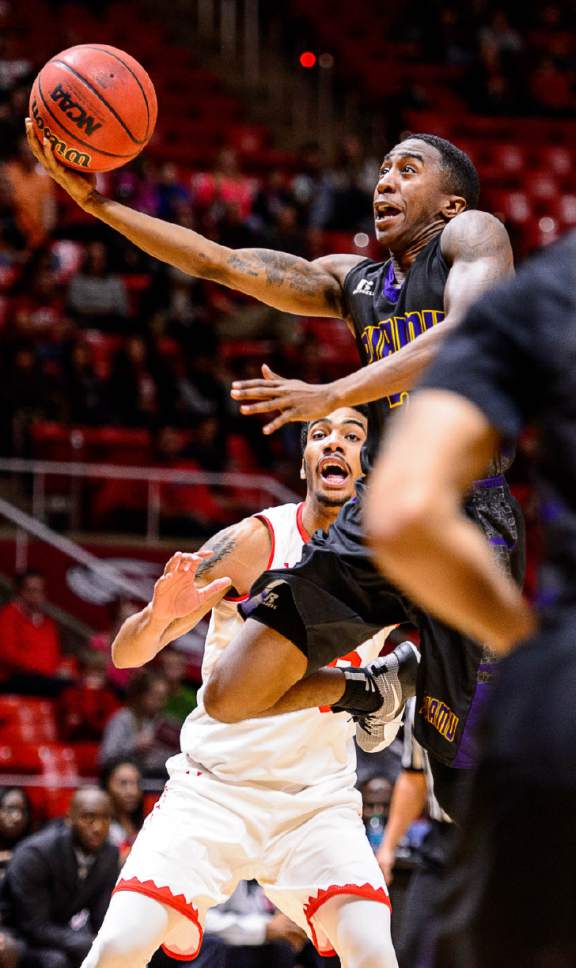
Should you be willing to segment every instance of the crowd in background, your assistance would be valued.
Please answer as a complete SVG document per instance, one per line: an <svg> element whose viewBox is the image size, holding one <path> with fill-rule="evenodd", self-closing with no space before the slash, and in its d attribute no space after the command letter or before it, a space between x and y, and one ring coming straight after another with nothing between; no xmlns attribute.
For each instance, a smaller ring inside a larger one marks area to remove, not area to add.
<svg viewBox="0 0 576 968"><path fill-rule="evenodd" d="M299 451L297 429L290 427L271 439L262 436L259 421L241 419L227 392L232 378L256 376L263 360L283 374L321 383L350 371L354 359L343 323L294 318L158 263L69 204L35 163L21 135L31 77L37 67L8 30L0 34L0 456L46 456L39 427L69 428L69 455L94 456L83 448L91 429L120 426L139 433L138 462L165 468L270 472L295 486ZM198 683L178 649L165 650L151 669L130 673L112 668L108 648L118 626L137 604L121 600L109 630L72 657L63 649L58 624L46 614L43 575L32 572L16 578L14 600L0 609L0 693L44 697L52 706L59 743L93 748L102 791L91 788L73 800L69 822L35 812L25 789L0 789L0 968L77 968L98 926L118 868L127 855L145 816L143 784L162 780L166 757L177 750L179 726L196 701ZM297 146L292 163L255 171L232 146L223 149L210 169L184 168L146 153L129 167L98 178L101 191L140 210L199 231L228 246L267 246L311 258L355 244L359 253L371 254L371 198L379 160L366 152L360 139L351 134L331 159L313 139ZM391 17L388 41L408 45L413 57L465 69L458 93L469 108L490 115L565 117L574 109L576 49L569 31L571 2L534 5L519 15L515 3L490 4L475 0L471 8L451 3L423 3ZM274 964L316 968L320 963L294 927L270 909L258 888L244 885L231 903L212 917L201 968L265 966L274 945ZM173 533L201 536L239 516L240 502L226 504L206 490L191 495L181 488L165 495ZM366 827L376 849L382 840L391 791L400 766L393 753L385 762L360 764ZM108 480L94 496L90 522L115 528L119 507L123 529L131 524L130 500L120 484ZM434 95L415 80L386 103L389 139L402 132L404 109L434 107ZM55 854L68 857L67 877L59 884L58 905L52 908L34 886L34 863ZM515 472L530 501L520 460ZM17 883L30 885L28 899L18 892ZM0 23L10 3L0 0Z"/></svg>

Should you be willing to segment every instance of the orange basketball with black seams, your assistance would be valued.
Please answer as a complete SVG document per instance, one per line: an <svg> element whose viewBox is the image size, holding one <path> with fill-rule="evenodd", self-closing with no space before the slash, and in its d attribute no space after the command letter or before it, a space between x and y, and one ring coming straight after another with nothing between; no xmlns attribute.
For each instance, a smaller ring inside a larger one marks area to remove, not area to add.
<svg viewBox="0 0 576 968"><path fill-rule="evenodd" d="M30 97L30 116L40 137L47 135L61 161L73 169L95 172L112 170L130 161L142 151L153 134L157 118L157 100L153 83L144 68L126 52L104 44L85 44L69 48L54 56L42 69L34 81Z"/></svg>

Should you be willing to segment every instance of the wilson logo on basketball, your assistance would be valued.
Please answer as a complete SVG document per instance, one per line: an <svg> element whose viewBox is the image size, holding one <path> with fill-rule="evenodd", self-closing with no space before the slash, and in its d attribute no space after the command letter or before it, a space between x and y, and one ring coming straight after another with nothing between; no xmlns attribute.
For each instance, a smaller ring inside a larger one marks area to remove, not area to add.
<svg viewBox="0 0 576 968"><path fill-rule="evenodd" d="M32 116L39 130L44 133L55 149L66 161L88 169L91 161L91 155L69 146L50 130L50 128L45 124L38 108L36 100L34 100L31 108L32 112Z"/></svg>
<svg viewBox="0 0 576 968"><path fill-rule="evenodd" d="M57 84L56 88L51 93L51 98L63 112L79 129L84 130L89 136L102 127L102 123L96 121L94 117L87 114L80 104L72 99L71 94L64 89L61 84Z"/></svg>

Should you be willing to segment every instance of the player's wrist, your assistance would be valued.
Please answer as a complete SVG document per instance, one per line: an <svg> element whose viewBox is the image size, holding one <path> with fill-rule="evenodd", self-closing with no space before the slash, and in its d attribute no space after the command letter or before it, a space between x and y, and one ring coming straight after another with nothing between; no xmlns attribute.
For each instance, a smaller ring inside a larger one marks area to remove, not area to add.
<svg viewBox="0 0 576 968"><path fill-rule="evenodd" d="M103 206L103 205L107 200L105 196L101 195L95 188L91 188L88 192L83 200L77 200L78 203L83 210L88 213L98 218Z"/></svg>

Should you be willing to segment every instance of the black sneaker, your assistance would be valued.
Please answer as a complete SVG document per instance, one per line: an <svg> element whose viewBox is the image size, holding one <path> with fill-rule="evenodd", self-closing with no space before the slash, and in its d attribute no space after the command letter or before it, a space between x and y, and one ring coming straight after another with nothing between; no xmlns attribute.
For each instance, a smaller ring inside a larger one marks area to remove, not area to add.
<svg viewBox="0 0 576 968"><path fill-rule="evenodd" d="M386 730L394 720L398 720L403 711L406 701L415 695L417 674L420 657L419 651L411 641L405 641L398 646L388 655L378 658L364 668L382 698L382 703L378 710L358 719L356 729L356 740L359 747L364 751L369 753L376 752L390 745L397 731Z"/></svg>

